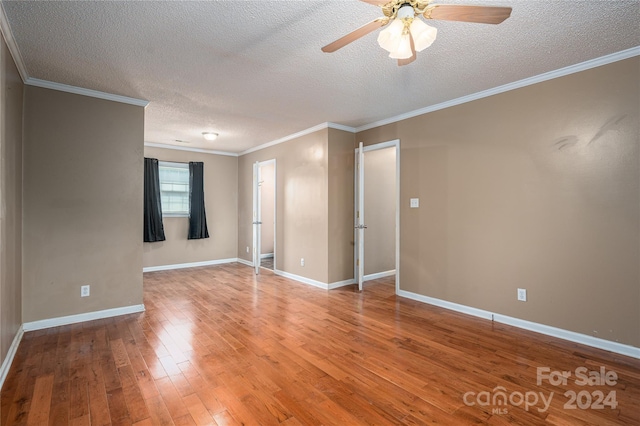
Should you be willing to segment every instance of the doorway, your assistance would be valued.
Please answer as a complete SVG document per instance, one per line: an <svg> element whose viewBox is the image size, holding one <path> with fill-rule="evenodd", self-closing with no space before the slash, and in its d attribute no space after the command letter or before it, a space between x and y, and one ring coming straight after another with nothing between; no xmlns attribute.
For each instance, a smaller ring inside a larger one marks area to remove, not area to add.
<svg viewBox="0 0 640 426"><path fill-rule="evenodd" d="M275 262L274 260L275 256L275 159L260 163L260 202L261 232L260 263L263 268L274 270Z"/></svg>
<svg viewBox="0 0 640 426"><path fill-rule="evenodd" d="M275 270L276 264L276 160L273 159L254 163L253 172L253 262L256 274L260 274L260 267Z"/></svg>
<svg viewBox="0 0 640 426"><path fill-rule="evenodd" d="M362 291L365 281L391 276L395 276L396 295L399 287L399 139L364 147L362 143L356 150L355 197L355 259L354 272L359 290Z"/></svg>

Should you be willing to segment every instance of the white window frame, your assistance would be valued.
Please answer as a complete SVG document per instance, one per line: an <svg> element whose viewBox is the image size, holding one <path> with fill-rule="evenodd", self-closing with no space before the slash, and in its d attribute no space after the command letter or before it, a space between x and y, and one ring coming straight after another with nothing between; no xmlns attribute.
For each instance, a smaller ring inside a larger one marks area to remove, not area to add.
<svg viewBox="0 0 640 426"><path fill-rule="evenodd" d="M189 217L189 213L188 200L190 188L189 185L191 184L187 178L187 189L186 193L187 201L187 206L186 211L172 212L166 211L164 204L162 205L162 209L163 217ZM189 163L184 163L163 161L159 161L158 164L159 168L170 168L187 169L187 175L188 177ZM161 200L162 198L162 186L163 182L160 178L160 184Z"/></svg>

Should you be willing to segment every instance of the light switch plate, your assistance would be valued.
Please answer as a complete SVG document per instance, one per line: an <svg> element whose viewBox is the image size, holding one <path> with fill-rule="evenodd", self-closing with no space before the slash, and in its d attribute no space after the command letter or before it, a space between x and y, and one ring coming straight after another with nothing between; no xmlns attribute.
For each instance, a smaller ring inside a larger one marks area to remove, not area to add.
<svg viewBox="0 0 640 426"><path fill-rule="evenodd" d="M410 201L410 208L418 208L419 206L419 198L411 198Z"/></svg>

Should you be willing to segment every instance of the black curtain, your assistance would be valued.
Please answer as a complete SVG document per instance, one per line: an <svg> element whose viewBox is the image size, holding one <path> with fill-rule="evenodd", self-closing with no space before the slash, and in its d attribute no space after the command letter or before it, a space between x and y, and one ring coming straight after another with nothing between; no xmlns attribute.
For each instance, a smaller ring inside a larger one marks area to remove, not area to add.
<svg viewBox="0 0 640 426"><path fill-rule="evenodd" d="M162 213L159 178L158 160L144 157L144 242L149 242L164 241L165 237L162 219Z"/></svg>
<svg viewBox="0 0 640 426"><path fill-rule="evenodd" d="M200 239L209 237L206 220L203 181L203 162L189 162L190 180L190 205L189 230L188 239Z"/></svg>

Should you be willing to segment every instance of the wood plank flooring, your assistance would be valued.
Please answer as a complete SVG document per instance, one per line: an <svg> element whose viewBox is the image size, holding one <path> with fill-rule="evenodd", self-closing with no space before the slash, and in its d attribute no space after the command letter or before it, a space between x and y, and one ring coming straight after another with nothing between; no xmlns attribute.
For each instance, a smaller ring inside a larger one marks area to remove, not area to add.
<svg viewBox="0 0 640 426"><path fill-rule="evenodd" d="M249 267L238 264L149 273L144 276L145 313L136 314L25 333L1 393L0 425L320 425L522 424L589 425L640 424L640 361L441 309L394 296L393 280L383 279L368 283L363 294L349 286L329 292L282 278L265 270L256 278ZM587 374L604 370L616 372L615 384L579 385L574 374L582 366ZM549 367L549 373L571 371L566 384L547 379L537 382L537 367ZM573 404L569 398L571 390L577 395ZM546 409L542 398L550 402Z"/></svg>

